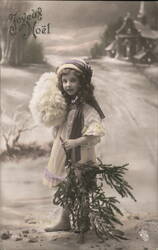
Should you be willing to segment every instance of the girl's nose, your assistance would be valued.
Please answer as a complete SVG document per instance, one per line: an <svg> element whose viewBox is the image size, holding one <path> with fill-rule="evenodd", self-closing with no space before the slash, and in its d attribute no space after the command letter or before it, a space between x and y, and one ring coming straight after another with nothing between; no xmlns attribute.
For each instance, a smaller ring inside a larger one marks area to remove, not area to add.
<svg viewBox="0 0 158 250"><path fill-rule="evenodd" d="M71 85L71 82L69 81L67 81L66 85L69 86Z"/></svg>

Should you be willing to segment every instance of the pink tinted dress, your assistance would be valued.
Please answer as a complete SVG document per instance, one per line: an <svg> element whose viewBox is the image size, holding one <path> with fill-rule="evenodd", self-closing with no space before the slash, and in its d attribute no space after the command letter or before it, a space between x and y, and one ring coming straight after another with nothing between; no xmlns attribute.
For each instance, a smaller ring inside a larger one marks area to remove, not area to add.
<svg viewBox="0 0 158 250"><path fill-rule="evenodd" d="M72 126L75 113L75 109L71 109L73 110L70 110L64 123L60 125L57 131L56 137L55 137L51 153L50 158L48 162L48 166L45 168L44 172L44 176L43 180L44 184L50 187L54 187L64 180L64 179L67 175L67 171L68 171L65 167L65 163L66 157L65 152L61 143L60 137L62 137L64 140L69 138ZM84 126L82 130L82 136L91 136L89 137L88 138L88 143L81 145L81 158L80 163L86 163L87 161L91 161L96 162L95 145L99 142L101 137L104 136L104 130L101 119L98 113L94 108L87 104L84 104L83 109L84 122Z"/></svg>

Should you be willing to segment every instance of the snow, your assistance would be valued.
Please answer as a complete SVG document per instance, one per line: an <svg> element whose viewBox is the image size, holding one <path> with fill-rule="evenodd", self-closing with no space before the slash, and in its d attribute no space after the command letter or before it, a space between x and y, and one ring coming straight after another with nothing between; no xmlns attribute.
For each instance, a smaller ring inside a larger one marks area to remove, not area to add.
<svg viewBox="0 0 158 250"><path fill-rule="evenodd" d="M106 117L104 121L105 135L97 146L97 156L101 158L107 164L111 163L117 165L129 163L127 178L134 189L134 193L139 202L137 204L125 198L122 202L122 206L128 211L144 213L148 212L155 213L157 210L158 197L156 192L157 188L157 153L158 141L157 143L158 133L157 127L158 121L158 107L157 66L144 66L134 65L131 63L103 57L102 59L92 60L91 62L93 69L93 82L95 86L95 90L96 96L104 112ZM5 74L9 93L14 93L15 88L18 93L22 93L31 97L33 87L35 82L39 79L39 75L32 73L32 80L30 73L24 72L25 83L29 80L29 84L19 84L14 73L11 85ZM26 142L33 141L43 145L46 142L52 140L52 130L42 127L38 127L32 131L28 131L21 139ZM7 95L8 92L3 92L3 104L7 114L6 121L11 113L13 113L18 106L22 102L27 110L28 102L23 102L22 98L18 98ZM69 59L69 57L50 55L49 60L53 66L57 66L62 62ZM10 102L13 97L17 102ZM2 91L6 89L2 84ZM21 74L19 69L19 74ZM111 194L109 190L109 195Z"/></svg>

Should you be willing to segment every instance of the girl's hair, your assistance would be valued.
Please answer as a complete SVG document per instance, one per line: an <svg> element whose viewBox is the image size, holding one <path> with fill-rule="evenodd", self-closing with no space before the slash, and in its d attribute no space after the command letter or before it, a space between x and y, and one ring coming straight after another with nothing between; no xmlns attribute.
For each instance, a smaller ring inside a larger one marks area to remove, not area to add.
<svg viewBox="0 0 158 250"><path fill-rule="evenodd" d="M65 99L68 105L70 103L71 99L71 97L65 92L63 88L62 77L64 75L66 75L72 72L79 80L80 84L80 88L78 94L79 97L81 102L85 102L90 105L93 106L93 101L95 98L93 93L94 91L94 87L92 83L87 80L86 75L74 69L66 68L62 70L58 76L58 87Z"/></svg>

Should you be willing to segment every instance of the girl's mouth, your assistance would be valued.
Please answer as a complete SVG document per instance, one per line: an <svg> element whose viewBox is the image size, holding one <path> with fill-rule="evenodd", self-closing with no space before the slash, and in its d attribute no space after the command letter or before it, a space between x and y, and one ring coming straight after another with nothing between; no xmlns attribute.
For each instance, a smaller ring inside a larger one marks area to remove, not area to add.
<svg viewBox="0 0 158 250"><path fill-rule="evenodd" d="M70 96L74 95L76 92L76 90L72 88L68 88L70 89L65 89L66 93Z"/></svg>
<svg viewBox="0 0 158 250"><path fill-rule="evenodd" d="M67 89L66 91L71 93L72 91L73 93L73 89Z"/></svg>

